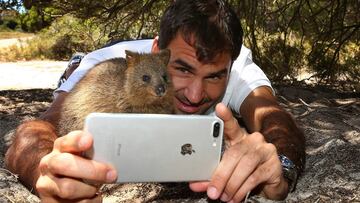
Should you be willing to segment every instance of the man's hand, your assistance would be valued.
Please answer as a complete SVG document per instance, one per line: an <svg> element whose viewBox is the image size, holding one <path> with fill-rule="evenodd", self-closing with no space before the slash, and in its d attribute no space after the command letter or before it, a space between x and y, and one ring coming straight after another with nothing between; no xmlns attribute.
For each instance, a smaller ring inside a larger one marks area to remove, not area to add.
<svg viewBox="0 0 360 203"><path fill-rule="evenodd" d="M262 134L260 133L247 134L245 130L240 127L237 121L232 115L231 111L223 104L216 105L216 115L224 121L224 133L227 144L227 148L224 153L221 162L214 173L210 182L200 182L190 183L190 188L196 192L206 191L210 199L220 199L227 202L239 202L245 198L246 194L258 186L261 186L261 194L270 199L284 199L288 192L288 185L282 175L282 169L275 146L266 142Z"/></svg>
<svg viewBox="0 0 360 203"><path fill-rule="evenodd" d="M113 168L106 164L101 163L81 157L80 154L92 147L93 140L91 136L87 135L81 131L74 131L65 136L59 138L55 140L52 152L42 158L39 165L40 175L36 183L36 188L39 195L43 202L101 202L102 200L101 195L97 195L98 188L100 184L112 182L116 180L117 173ZM99 184L87 184L90 182Z"/></svg>

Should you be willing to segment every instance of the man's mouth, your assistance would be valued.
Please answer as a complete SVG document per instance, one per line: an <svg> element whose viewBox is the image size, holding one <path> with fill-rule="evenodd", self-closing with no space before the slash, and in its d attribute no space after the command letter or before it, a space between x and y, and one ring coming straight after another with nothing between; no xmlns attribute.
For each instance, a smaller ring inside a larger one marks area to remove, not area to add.
<svg viewBox="0 0 360 203"><path fill-rule="evenodd" d="M193 105L187 102L184 102L177 98L176 97L175 102L176 108L182 112L190 114L192 114L196 113L200 111L201 105Z"/></svg>

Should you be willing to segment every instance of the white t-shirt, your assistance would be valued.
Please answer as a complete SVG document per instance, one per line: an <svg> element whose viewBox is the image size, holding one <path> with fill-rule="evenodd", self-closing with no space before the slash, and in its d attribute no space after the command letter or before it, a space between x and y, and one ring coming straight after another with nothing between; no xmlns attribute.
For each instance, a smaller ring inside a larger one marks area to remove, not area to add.
<svg viewBox="0 0 360 203"><path fill-rule="evenodd" d="M242 46L239 57L234 61L225 93L221 101L223 103L239 114L240 107L245 98L248 96L251 91L261 86L267 86L271 88L271 85L269 80L264 73L252 60L252 55L250 50L244 46ZM69 92L82 77L93 67L100 62L117 57L125 57L125 50L129 50L135 52L150 53L153 41L152 39L146 40L124 41L111 46L94 51L86 55L82 60L79 66L71 75L54 93L56 97L57 91L62 91ZM206 114L214 113L214 107L210 108Z"/></svg>

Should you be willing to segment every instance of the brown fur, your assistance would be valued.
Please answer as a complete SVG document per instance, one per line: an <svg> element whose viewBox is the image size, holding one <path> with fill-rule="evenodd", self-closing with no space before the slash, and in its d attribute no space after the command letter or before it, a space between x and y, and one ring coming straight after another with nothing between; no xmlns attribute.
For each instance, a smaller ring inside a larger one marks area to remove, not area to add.
<svg viewBox="0 0 360 203"><path fill-rule="evenodd" d="M39 120L31 120L23 123L16 129L15 136L12 144L6 153L5 158L5 164L8 169L14 173L19 175L21 181L26 187L30 189L35 186L37 180L39 176L40 172L37 166L39 164L41 157L45 156L46 154L50 153L53 147L53 143L57 137L54 126L47 122Z"/></svg>
<svg viewBox="0 0 360 203"><path fill-rule="evenodd" d="M173 89L166 71L170 55L170 50L163 50L157 54L140 54L126 51L126 60L123 58L116 58L105 61L97 65L88 72L79 82L69 94L65 100L63 105L58 128L59 135L62 136L73 130L81 130L83 127L84 120L87 115L92 112L137 113L165 113L169 114L174 112L173 101ZM144 74L152 78L147 82L143 81ZM159 91L159 87L166 91Z"/></svg>

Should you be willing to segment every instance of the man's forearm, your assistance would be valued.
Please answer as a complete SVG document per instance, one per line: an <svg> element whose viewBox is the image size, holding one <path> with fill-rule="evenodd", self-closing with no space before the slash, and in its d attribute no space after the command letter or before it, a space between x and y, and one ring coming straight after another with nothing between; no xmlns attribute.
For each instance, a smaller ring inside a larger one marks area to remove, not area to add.
<svg viewBox="0 0 360 203"><path fill-rule="evenodd" d="M303 133L296 124L291 115L281 108L269 87L260 87L252 91L244 101L240 109L240 111L243 117L248 130L251 132L261 132L264 136L267 142L274 144L276 146L278 154L284 155L294 162L298 168L298 172L301 172L305 163L305 139Z"/></svg>
<svg viewBox="0 0 360 203"><path fill-rule="evenodd" d="M22 124L18 127L15 133L15 137L12 144L8 150L5 156L5 163L7 168L14 173L18 174L21 182L30 189L30 188L35 187L36 182L39 176L38 165L42 157L52 151L54 141L57 137L55 130L52 124L44 121L38 120L33 121L29 121Z"/></svg>
<svg viewBox="0 0 360 203"><path fill-rule="evenodd" d="M295 163L298 169L299 174L303 170L305 162L305 139L302 131L296 124L294 120L290 114L279 108L278 110L273 110L264 115L261 120L262 122L262 126L260 131L264 136L267 142L274 144L276 146L278 153L286 156Z"/></svg>

